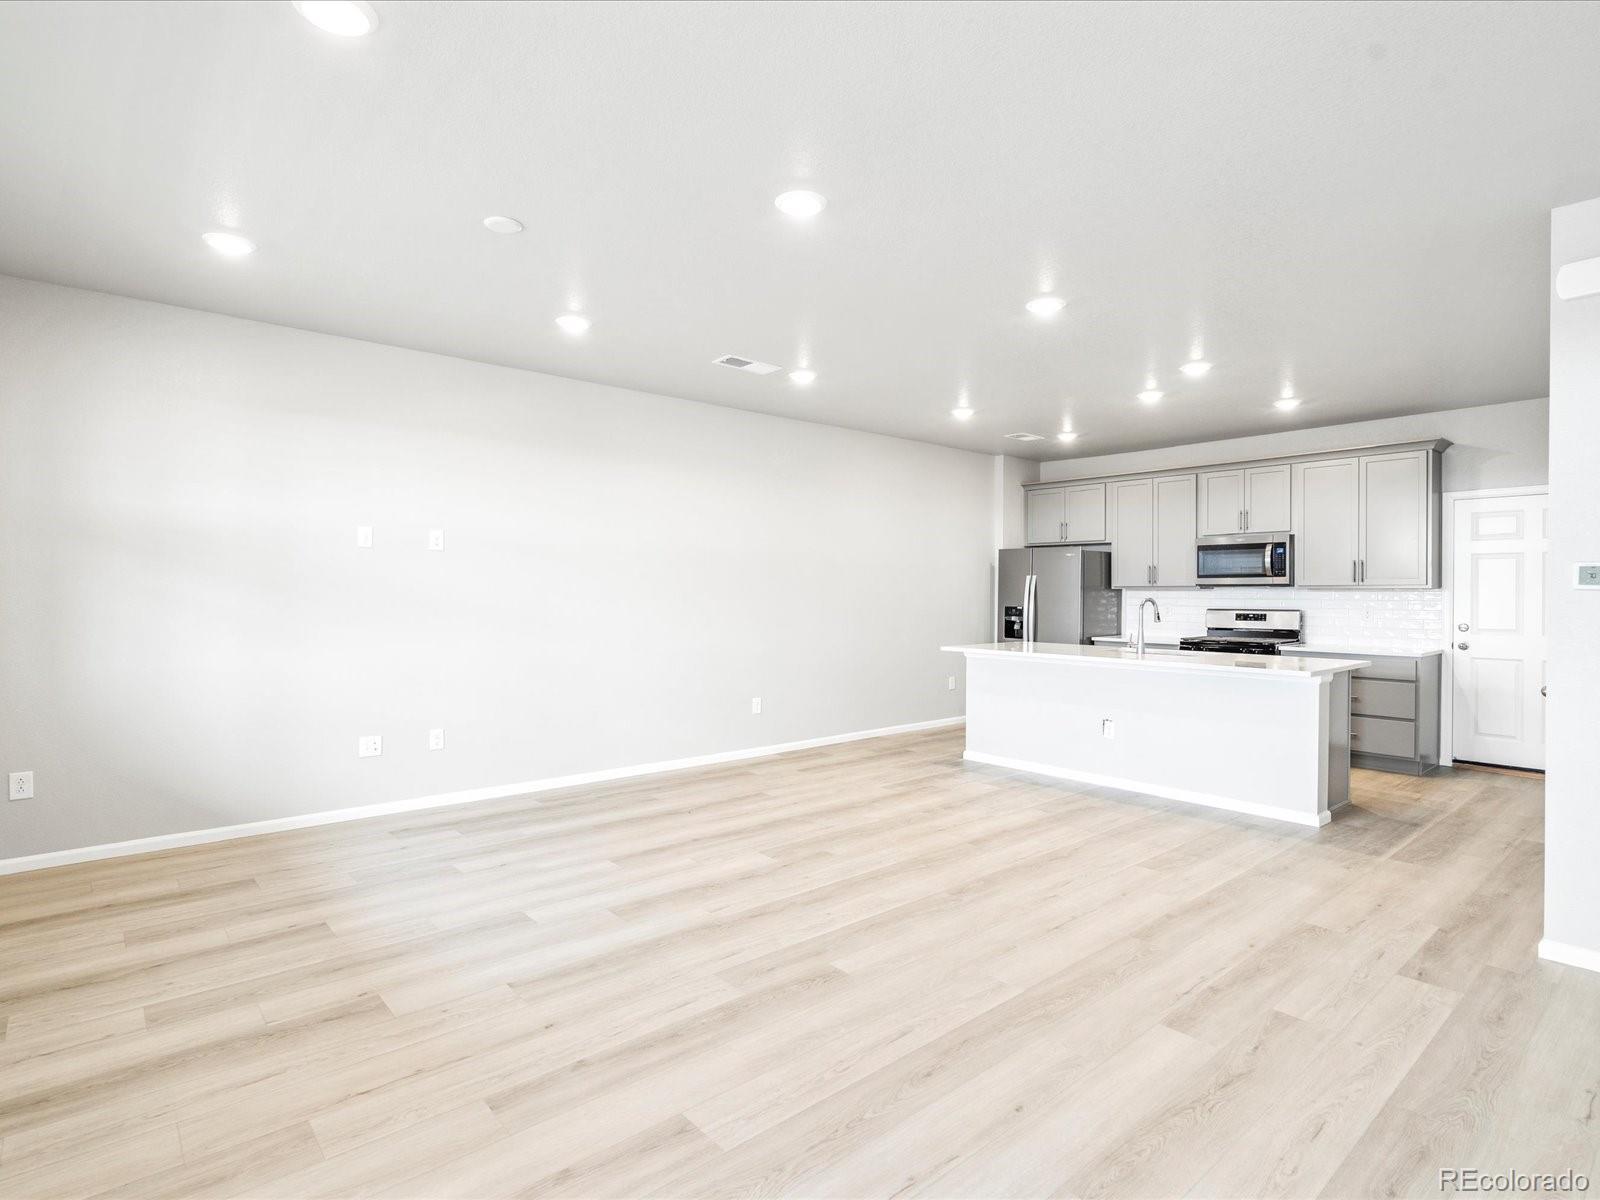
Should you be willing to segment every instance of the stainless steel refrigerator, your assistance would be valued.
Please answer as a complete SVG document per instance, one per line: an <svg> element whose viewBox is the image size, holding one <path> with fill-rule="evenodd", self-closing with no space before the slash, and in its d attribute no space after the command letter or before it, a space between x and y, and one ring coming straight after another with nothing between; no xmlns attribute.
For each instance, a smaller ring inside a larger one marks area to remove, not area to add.
<svg viewBox="0 0 1600 1200"><path fill-rule="evenodd" d="M1075 644L1088 643L1094 636L1115 636L1121 633L1121 590L1111 586L1111 553L1108 545L1081 545L1000 550L999 555L997 641L1032 641Z"/></svg>

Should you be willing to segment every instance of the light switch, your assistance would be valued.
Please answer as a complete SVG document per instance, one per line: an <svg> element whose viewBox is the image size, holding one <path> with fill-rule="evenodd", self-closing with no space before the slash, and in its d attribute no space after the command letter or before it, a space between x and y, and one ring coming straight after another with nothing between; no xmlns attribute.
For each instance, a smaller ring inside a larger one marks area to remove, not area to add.
<svg viewBox="0 0 1600 1200"><path fill-rule="evenodd" d="M1574 587L1581 589L1600 589L1600 563L1580 563L1576 565Z"/></svg>
<svg viewBox="0 0 1600 1200"><path fill-rule="evenodd" d="M427 547L429 551L443 551L445 547L444 538L444 531L441 529L429 529Z"/></svg>
<svg viewBox="0 0 1600 1200"><path fill-rule="evenodd" d="M382 755L382 738L378 735L363 735L358 740L358 757L373 757Z"/></svg>

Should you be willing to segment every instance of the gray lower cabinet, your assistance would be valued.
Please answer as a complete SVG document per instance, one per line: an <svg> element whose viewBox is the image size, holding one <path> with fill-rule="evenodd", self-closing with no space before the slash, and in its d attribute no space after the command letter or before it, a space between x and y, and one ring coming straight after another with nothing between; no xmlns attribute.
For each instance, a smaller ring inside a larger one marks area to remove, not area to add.
<svg viewBox="0 0 1600 1200"><path fill-rule="evenodd" d="M1416 775L1425 774L1438 766L1439 757L1441 652L1417 656L1388 656L1294 649L1290 653L1307 657L1360 658L1372 664L1352 674L1350 688L1351 765Z"/></svg>

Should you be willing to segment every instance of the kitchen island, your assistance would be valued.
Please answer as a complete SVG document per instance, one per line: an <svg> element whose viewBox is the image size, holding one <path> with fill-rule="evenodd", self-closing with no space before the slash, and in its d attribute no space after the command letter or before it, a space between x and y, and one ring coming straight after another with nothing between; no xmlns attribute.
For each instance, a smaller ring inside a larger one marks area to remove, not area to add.
<svg viewBox="0 0 1600 1200"><path fill-rule="evenodd" d="M1006 642L942 647L967 658L966 760L1312 826L1324 825L1349 798L1349 674L1368 665L1365 660L1211 653L1149 648L1143 656L1131 649L1105 646Z"/></svg>

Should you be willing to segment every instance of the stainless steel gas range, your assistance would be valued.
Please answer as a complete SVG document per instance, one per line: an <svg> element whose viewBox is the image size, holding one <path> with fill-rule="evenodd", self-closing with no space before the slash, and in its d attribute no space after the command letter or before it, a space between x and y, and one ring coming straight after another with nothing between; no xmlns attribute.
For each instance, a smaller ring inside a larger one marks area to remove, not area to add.
<svg viewBox="0 0 1600 1200"><path fill-rule="evenodd" d="M1302 613L1298 610L1207 609L1206 614L1206 635L1181 638L1179 644L1181 650L1264 655L1279 655L1284 647L1298 645L1301 635Z"/></svg>

